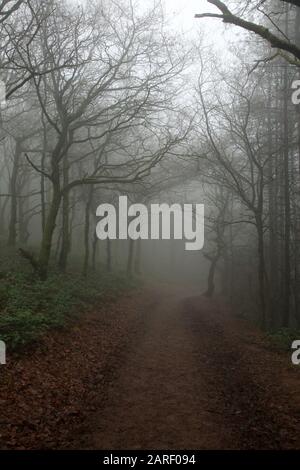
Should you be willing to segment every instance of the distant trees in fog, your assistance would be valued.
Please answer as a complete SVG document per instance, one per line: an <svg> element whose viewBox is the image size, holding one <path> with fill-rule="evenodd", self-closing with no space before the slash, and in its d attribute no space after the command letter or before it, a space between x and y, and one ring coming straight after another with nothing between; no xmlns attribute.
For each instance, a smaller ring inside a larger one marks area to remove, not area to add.
<svg viewBox="0 0 300 470"><path fill-rule="evenodd" d="M40 194L41 226L42 235L38 257L26 254L42 278L46 277L53 246L53 237L59 214L63 217L59 266L65 270L70 246L70 196L75 192L85 205L85 238L89 240L89 219L96 191L100 185L123 183L131 184L142 179L162 158L185 138L189 129L189 121L182 116L175 99L183 83L180 74L189 62L189 52L180 50L173 38L166 35L163 29L163 19L158 6L137 13L130 2L93 2L84 8L67 3L52 0L45 3L27 2L8 18L2 29L4 69L13 73L8 78L7 108L2 111L3 145L14 147L12 161L9 171L10 200L9 245L14 246L17 240L17 212L20 207L20 179L25 166L32 185ZM13 26L21 23L23 32ZM38 200L35 195L31 205ZM87 245L85 251L89 258Z"/></svg>
<svg viewBox="0 0 300 470"><path fill-rule="evenodd" d="M221 11L221 15L211 15L254 32L251 43L240 48L235 59L235 71L230 75L217 66L201 74L197 90L199 106L204 112L204 124L201 128L202 139L207 147L207 179L216 185L226 188L231 195L231 209L226 222L226 253L230 252L230 264L224 255L225 276L230 276L231 297L245 301L246 310L257 310L262 327L286 326L300 324L299 283L299 214L300 134L298 106L294 106L291 99L292 81L298 77L300 36L300 9L297 2L272 1L266 2L240 2L235 15L226 10L225 2L209 1ZM264 22L254 28L252 19ZM267 40L265 45L257 40L258 35ZM251 24L239 19L243 16L245 20L251 18ZM267 42L276 50L270 51ZM255 233L255 245L252 240Z"/></svg>
<svg viewBox="0 0 300 470"><path fill-rule="evenodd" d="M165 25L161 9L155 4L149 9L136 7L128 0L113 2L96 0L83 5L57 0L0 1L0 47L1 79L6 85L6 105L0 113L1 179L0 203L1 243L19 249L42 280L48 276L50 261L64 273L68 268L70 255L80 255L83 276L98 266L99 244L94 230L97 205L102 202L114 203L120 194L126 194L132 202L150 203L166 197L181 202L204 202L206 206L206 238L203 254L208 263L206 296L221 292L264 327L300 324L300 133L299 107L291 102L291 82L298 77L300 52L300 9L296 1L239 2L231 12L225 2L209 1L217 7L216 13L201 14L201 18L213 17L226 23L241 27L251 33L227 54L233 64L224 64L216 52L210 53L205 45L187 45ZM129 275L143 271L143 243L129 241L123 264ZM109 241L100 247L105 250L104 263L108 271L118 263L119 247ZM171 247L171 258L182 259Z"/></svg>

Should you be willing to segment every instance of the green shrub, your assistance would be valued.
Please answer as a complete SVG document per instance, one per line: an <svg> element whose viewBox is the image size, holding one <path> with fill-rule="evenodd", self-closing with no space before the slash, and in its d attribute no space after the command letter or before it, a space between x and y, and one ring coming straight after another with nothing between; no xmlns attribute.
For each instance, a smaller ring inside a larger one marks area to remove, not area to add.
<svg viewBox="0 0 300 470"><path fill-rule="evenodd" d="M272 332L268 335L271 342L276 348L283 350L291 350L291 346L293 341L297 339L300 339L300 331L292 328L282 328Z"/></svg>
<svg viewBox="0 0 300 470"><path fill-rule="evenodd" d="M5 341L10 349L17 349L37 340L43 333L51 328L63 328L69 319L74 318L79 309L86 309L90 305L100 301L104 301L107 296L115 297L138 285L134 279L126 279L125 275L120 274L94 273L84 280L78 273L65 275L53 272L45 282L41 281L28 270L19 268L18 272L11 271L2 274L2 278L0 282L0 340Z"/></svg>
<svg viewBox="0 0 300 470"><path fill-rule="evenodd" d="M11 314L0 315L0 338L6 342L13 349L33 341L43 332L47 329L47 320L45 316L40 314L33 314L33 312L29 310L16 310L15 313Z"/></svg>

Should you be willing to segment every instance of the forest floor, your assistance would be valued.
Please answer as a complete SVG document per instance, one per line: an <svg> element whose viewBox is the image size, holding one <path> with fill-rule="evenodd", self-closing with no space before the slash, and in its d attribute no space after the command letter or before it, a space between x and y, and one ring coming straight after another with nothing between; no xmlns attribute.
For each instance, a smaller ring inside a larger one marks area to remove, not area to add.
<svg viewBox="0 0 300 470"><path fill-rule="evenodd" d="M300 448L300 369L291 364L290 355L274 350L261 332L243 320L234 317L221 300L210 300L178 286L162 286L141 289L84 315L67 331L52 332L45 336L40 347L23 355L9 358L7 366L0 366L0 449L75 449L281 449Z"/></svg>

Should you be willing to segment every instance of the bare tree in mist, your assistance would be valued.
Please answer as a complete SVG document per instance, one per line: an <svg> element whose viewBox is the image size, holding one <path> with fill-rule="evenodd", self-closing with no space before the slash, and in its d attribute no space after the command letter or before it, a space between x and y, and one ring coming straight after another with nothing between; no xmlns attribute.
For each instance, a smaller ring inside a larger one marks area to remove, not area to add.
<svg viewBox="0 0 300 470"><path fill-rule="evenodd" d="M122 269L131 277L152 271L157 253L167 256L171 271L187 264L194 282L200 281L200 275L207 280L206 293L209 297L222 292L237 305L243 303L248 313L264 327L287 326L300 323L300 261L299 220L300 208L299 107L291 104L291 83L297 76L299 63L300 9L295 1L235 2L210 1L217 11L198 15L204 20L208 17L238 26L247 31L227 52L233 62L222 63L216 51L203 45L187 44L166 25L160 5L140 8L128 0L113 2L95 1L82 5L54 0L44 2L30 0L22 2L10 1L0 3L0 47L1 79L6 83L6 105L0 110L1 182L0 202L1 242L9 250L18 250L40 279L45 280L53 268L67 274L75 262L83 277L102 269L109 271ZM181 203L192 201L204 202L208 205L206 243L202 255L189 260L174 243L164 250L138 240L122 243L118 240L99 241L95 235L96 209L101 202L116 204L121 194L126 194L132 203L149 204L166 200ZM198 263L198 274L191 268Z"/></svg>
<svg viewBox="0 0 300 470"><path fill-rule="evenodd" d="M156 11L150 11L136 19L132 8L125 9L120 5L106 11L94 4L87 10L70 11L53 2L53 13L43 21L35 37L36 50L20 48L19 54L27 68L37 59L37 53L51 72L33 76L36 99L40 107L47 136L46 148L42 149L43 161L38 161L36 153L26 152L27 160L34 170L41 175L43 189L45 178L49 181L52 193L51 200L44 223L43 235L39 257L33 264L38 265L41 276L46 277L51 250L52 240L58 213L63 199L65 224L63 242L65 247L61 255L61 267L65 265L64 254L67 250L67 233L68 193L80 185L96 185L121 181L130 183L141 178L162 159L164 155L186 135L186 128L176 129L176 117L168 117L164 110L169 106L170 101L177 92L176 78L185 65L184 56L172 55L171 44L161 35L158 24L154 22ZM151 125L156 112L164 122L170 121L170 126ZM119 21L123 26L119 33L115 27ZM84 172L79 174L77 169L84 166ZM173 80L175 87L169 85Z"/></svg>
<svg viewBox="0 0 300 470"><path fill-rule="evenodd" d="M280 0L275 2L270 1L240 2L237 14L233 13L228 7L225 2L218 0L207 0L207 3L214 5L219 11L219 13L203 13L194 15L197 18L213 18L220 19L225 23L237 26L255 34L268 42L272 49L278 49L272 56L263 60L267 61L279 56L283 57L292 64L299 66L300 54L300 49L298 44L292 38L287 36L287 32L281 28L280 20L278 23L278 13L271 10L275 3L278 9L287 9L289 6L300 7L298 0ZM269 21L270 28L266 27L266 24L261 24L247 20L247 15L255 13L265 19Z"/></svg>
<svg viewBox="0 0 300 470"><path fill-rule="evenodd" d="M299 9L294 6L287 6L287 2L243 2L236 10L238 17L253 14L252 18L263 18L263 28L269 25L273 33L281 37L288 47L282 47L289 55L283 54L279 43L270 44L279 50L271 55L266 47L253 36L251 44L246 46L248 57L240 50L236 51L238 61L231 75L222 71L222 66L212 66L210 74L201 73L197 89L200 116L203 112L204 120L199 127L199 139L202 143L200 152L206 154L208 162L201 165L207 179L232 194L230 221L230 233L237 233L237 227L243 227L243 231L235 237L234 243L242 243L247 232L252 241L254 227L257 238L257 283L260 302L259 310L260 322L263 327L284 326L299 324L299 301L296 293L299 289L299 276L298 237L296 233L298 225L299 201L297 189L299 184L299 151L298 147L299 131L299 116L297 107L291 102L291 82L297 75L297 63L290 47L295 51L299 43ZM225 247L231 254L231 266L223 267L232 277L234 270L243 268L232 265L236 248L230 246L229 230L225 231ZM221 17L224 21L244 27L242 23L236 22L231 13L226 11L223 2L209 2L218 7L223 15L211 15ZM244 268L245 285L252 267ZM245 248L245 261L247 252L251 253L252 242ZM205 59L205 67L202 59L202 71L213 59ZM259 29L245 27L259 35ZM248 301L251 305L252 286L249 292ZM261 45L259 52L255 47ZM200 17L212 16L204 14Z"/></svg>

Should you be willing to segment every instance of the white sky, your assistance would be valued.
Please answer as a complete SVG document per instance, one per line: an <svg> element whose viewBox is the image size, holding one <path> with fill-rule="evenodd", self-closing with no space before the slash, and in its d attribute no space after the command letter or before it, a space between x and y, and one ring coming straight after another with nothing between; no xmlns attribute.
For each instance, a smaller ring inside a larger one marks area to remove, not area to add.
<svg viewBox="0 0 300 470"><path fill-rule="evenodd" d="M239 29L233 26L225 26L220 20L207 18L203 19L198 19L194 18L195 13L212 12L217 12L219 13L217 9L211 5L205 0L161 0L165 9L166 19L172 23L177 31L182 33L186 36L197 37L199 30L204 33L205 42L213 45L220 49L226 49L228 41L232 41L238 37Z"/></svg>
<svg viewBox="0 0 300 470"><path fill-rule="evenodd" d="M203 20L195 19L194 14L212 10L209 8L209 4L204 0L162 0L162 3L165 4L165 9L167 17L179 26L186 32L193 32L199 28L199 23L208 20Z"/></svg>
<svg viewBox="0 0 300 470"><path fill-rule="evenodd" d="M236 40L241 32L238 28L230 25L225 26L220 20L207 18L203 19L198 19L194 18L195 13L212 12L220 13L215 7L211 5L205 0L132 0L142 7L142 9L153 4L153 2L160 2L164 9L165 13L165 18L179 34L183 34L187 38L197 38L199 31L204 33L205 44L210 44L222 51L226 51L228 42ZM68 1L81 3L89 0L70 0ZM105 0L108 2L111 0Z"/></svg>

